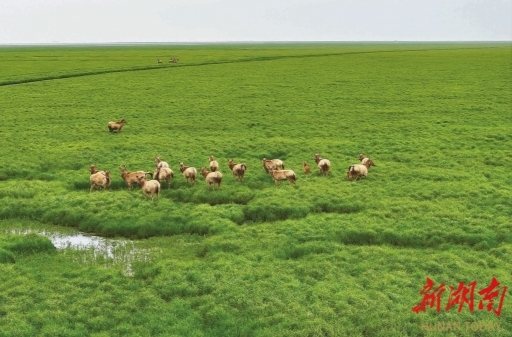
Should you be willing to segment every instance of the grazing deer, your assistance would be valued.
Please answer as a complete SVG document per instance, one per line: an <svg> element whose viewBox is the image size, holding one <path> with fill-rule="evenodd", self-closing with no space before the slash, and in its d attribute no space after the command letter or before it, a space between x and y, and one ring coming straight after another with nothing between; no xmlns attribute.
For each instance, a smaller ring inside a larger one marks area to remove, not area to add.
<svg viewBox="0 0 512 337"><path fill-rule="evenodd" d="M305 174L309 174L311 173L311 169L309 165L308 166L307 162L304 161L303 164L303 169Z"/></svg>
<svg viewBox="0 0 512 337"><path fill-rule="evenodd" d="M368 160L363 164L356 164L349 166L347 173L347 176L348 180L352 180L354 177L357 181L358 180L363 176L366 178L368 175L368 171L370 166L375 166L375 165L372 160L368 158Z"/></svg>
<svg viewBox="0 0 512 337"><path fill-rule="evenodd" d="M277 170L282 169L280 170L284 169L284 164L282 160L278 159L266 160L268 159L264 158L262 160L263 166L266 172L269 173L269 170L272 169Z"/></svg>
<svg viewBox="0 0 512 337"><path fill-rule="evenodd" d="M129 172L126 170L126 166L122 165L118 168L120 168L121 174L122 179L127 183L128 189L132 190L132 184L135 183L139 183L139 178L145 178L147 174L152 175L152 172L140 171Z"/></svg>
<svg viewBox="0 0 512 337"><path fill-rule="evenodd" d="M233 172L234 178L240 180L238 181L242 181L246 170L247 170L247 167L245 163L237 164L231 159L228 160L228 165L232 172Z"/></svg>
<svg viewBox="0 0 512 337"><path fill-rule="evenodd" d="M218 170L219 169L219 165L217 161L216 161L212 155L210 155L209 158L209 166L211 171L214 172Z"/></svg>
<svg viewBox="0 0 512 337"><path fill-rule="evenodd" d="M91 193L93 189L97 187L99 188L103 187L106 190L109 186L111 182L110 173L110 171L99 171L90 175L90 191Z"/></svg>
<svg viewBox="0 0 512 337"><path fill-rule="evenodd" d="M196 174L197 176L197 170L193 167L191 167L185 166L183 162L180 162L179 167L180 165L180 173L181 171L183 175L187 182L188 183L190 179L191 184L195 184Z"/></svg>
<svg viewBox="0 0 512 337"><path fill-rule="evenodd" d="M327 159L323 159L318 155L320 154L315 154L314 160L317 165L319 170L322 175L328 175L329 170L331 166L331 164L329 160Z"/></svg>
<svg viewBox="0 0 512 337"><path fill-rule="evenodd" d="M161 59L157 59L158 64L163 64L162 60Z"/></svg>
<svg viewBox="0 0 512 337"><path fill-rule="evenodd" d="M215 171L213 172L207 171L205 167L201 167L201 173L205 179L206 182L209 190L211 186L214 190L215 189L215 185L217 185L217 189L220 189L220 187L222 179L222 175L220 171Z"/></svg>
<svg viewBox="0 0 512 337"><path fill-rule="evenodd" d="M123 118L118 122L114 122L112 121L108 122L108 128L110 132L111 132L115 131L120 132L123 126L127 123L125 119Z"/></svg>
<svg viewBox="0 0 512 337"><path fill-rule="evenodd" d="M273 168L269 168L269 173L272 177L275 182L276 185L278 185L280 180L288 180L290 184L295 184L296 178L296 174L291 170L276 170Z"/></svg>

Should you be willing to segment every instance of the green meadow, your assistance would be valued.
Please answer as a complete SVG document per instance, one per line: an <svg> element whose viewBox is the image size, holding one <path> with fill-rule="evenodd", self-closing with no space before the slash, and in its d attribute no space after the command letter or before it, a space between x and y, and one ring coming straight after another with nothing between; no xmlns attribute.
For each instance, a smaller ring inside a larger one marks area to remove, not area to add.
<svg viewBox="0 0 512 337"><path fill-rule="evenodd" d="M468 336L512 336L512 44L506 43L256 43L252 44L99 46L13 46L0 48L0 336ZM139 255L125 249L115 250L115 257L98 255L94 250L56 249L45 235L21 233L31 231L83 232L107 238L129 240ZM168 162L175 175L169 189L164 181L158 202L146 199L138 186L129 191L120 175L120 164L130 171L154 171L156 155ZM179 162L198 168L207 167L209 154L215 156L224 178L220 190L210 190L200 174L195 184L187 184L179 170ZM277 186L263 168L261 158L279 158L298 175L295 186L283 181ZM347 181L348 166L359 163L358 154L363 152L375 162L366 179ZM90 164L112 173L110 189L89 192ZM420 313L411 310L424 300L421 291L429 279L446 290L440 294L440 311L436 310L436 292ZM229 159L248 165L243 182L235 180L227 165ZM313 159L316 152L332 163L328 177L319 174ZM490 286L494 276L500 283L497 297L487 298L479 292ZM127 123L119 133L109 133L106 123L126 118ZM305 160L313 170L308 176L301 169ZM179 57L179 63L167 63L170 57ZM472 293L461 292L474 284Z"/></svg>

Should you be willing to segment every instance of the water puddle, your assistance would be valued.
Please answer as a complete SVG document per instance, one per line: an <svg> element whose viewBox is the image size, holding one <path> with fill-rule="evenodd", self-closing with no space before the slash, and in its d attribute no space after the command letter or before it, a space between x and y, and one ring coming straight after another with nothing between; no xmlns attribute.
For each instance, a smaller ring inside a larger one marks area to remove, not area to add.
<svg viewBox="0 0 512 337"><path fill-rule="evenodd" d="M94 248L100 251L103 251L106 256L110 257L114 257L114 248L121 245L125 245L130 241L107 239L100 237L78 233L69 235L65 235L56 233L39 233L46 236L52 241L52 242L57 249L73 248L76 249L87 250L91 248Z"/></svg>
<svg viewBox="0 0 512 337"><path fill-rule="evenodd" d="M150 262L149 250L137 248L133 241L121 239L112 239L76 232L66 234L57 232L29 230L25 229L16 229L7 231L5 234L25 234L34 233L48 237L56 248L62 250L66 253L74 254L75 259L79 262L87 264L92 263L100 264L106 267L119 264L123 266L123 273L128 276L133 276L132 263L136 261ZM72 251L81 251L81 254L76 254Z"/></svg>

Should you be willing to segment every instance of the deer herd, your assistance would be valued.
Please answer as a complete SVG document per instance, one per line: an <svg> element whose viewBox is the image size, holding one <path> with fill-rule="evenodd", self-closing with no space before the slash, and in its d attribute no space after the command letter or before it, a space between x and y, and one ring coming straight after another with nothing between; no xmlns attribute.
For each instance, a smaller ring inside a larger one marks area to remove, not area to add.
<svg viewBox="0 0 512 337"><path fill-rule="evenodd" d="M158 199L161 188L160 181L165 180L169 189L171 184L171 179L174 178L174 173L167 163L158 156L154 159L155 167L154 172L146 171L127 171L126 166L122 165L119 167L122 179L124 180L129 190L132 190L132 184L139 184L145 196ZM262 165L266 173L270 175L277 186L281 180L288 180L290 184L295 184L298 175L291 169L285 169L283 160L277 159L272 159L262 158ZM206 181L208 189L220 189L223 176L219 169L219 164L211 154L208 159L209 164L208 166L209 170L205 167L201 167L199 171ZM346 173L348 180L358 180L362 177L367 177L370 166L375 166L372 160L361 153L359 156L360 164L356 164L350 165ZM111 182L110 170L105 171L97 170L95 165L90 165L90 193L95 189L108 189ZM242 183L247 167L246 163L235 163L232 159L228 159L228 166L234 178ZM195 184L198 170L194 167L185 165L183 162L179 162L179 169L187 183ZM331 167L329 159L321 158L319 154L315 154L313 158L317 166L320 175L327 176ZM108 127L109 131L119 133L126 122L124 118L117 122L109 122ZM311 174L311 168L305 160L303 163L303 171L306 175Z"/></svg>
<svg viewBox="0 0 512 337"><path fill-rule="evenodd" d="M180 59L176 58L170 58L168 62L171 63L178 63L178 60ZM163 61L161 59L157 59L157 63L159 64L163 64Z"/></svg>

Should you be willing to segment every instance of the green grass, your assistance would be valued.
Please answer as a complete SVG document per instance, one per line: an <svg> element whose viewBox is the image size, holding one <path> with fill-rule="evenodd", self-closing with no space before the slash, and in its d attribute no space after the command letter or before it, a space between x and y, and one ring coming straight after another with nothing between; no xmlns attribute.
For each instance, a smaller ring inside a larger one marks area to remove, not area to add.
<svg viewBox="0 0 512 337"><path fill-rule="evenodd" d="M486 311L429 311L417 315L411 310L421 299L419 293L427 277L450 286L476 281L481 289L495 276L505 286L511 286L512 230L511 118L512 114L512 47L508 44L281 44L0 48L0 101L2 108L0 163L0 228L71 228L104 236L136 239L134 245L149 252L149 259L135 259L128 274L124 265L89 252L69 250L20 254L8 249L21 239L6 235L0 241L0 336L64 335L119 336L469 336L473 333L429 333L420 329L423 322L501 322L501 331L478 335L507 336L512 329L512 309L507 295L500 317ZM153 171L155 155L168 162L176 175L169 189L164 183L159 201L146 200L138 187L129 192L119 175L120 164L131 170ZM193 187L179 173L179 162L198 168L208 165L208 155L215 155L224 176L221 190L209 191L201 175ZM299 175L295 186L282 181L277 187L261 165L261 158L280 158ZM376 163L365 180L348 182L345 172L362 151ZM89 192L89 164L111 171L112 184L108 191ZM234 180L227 165L228 159L248 164L243 183ZM312 160L315 152L332 162L329 177L320 176ZM128 122L119 134L108 133L106 122L125 118ZM180 63L157 65L156 58L179 57ZM303 160L311 165L313 173L307 176L301 171Z"/></svg>

